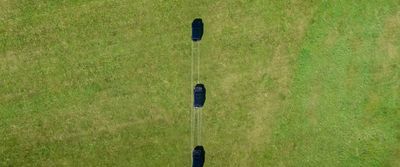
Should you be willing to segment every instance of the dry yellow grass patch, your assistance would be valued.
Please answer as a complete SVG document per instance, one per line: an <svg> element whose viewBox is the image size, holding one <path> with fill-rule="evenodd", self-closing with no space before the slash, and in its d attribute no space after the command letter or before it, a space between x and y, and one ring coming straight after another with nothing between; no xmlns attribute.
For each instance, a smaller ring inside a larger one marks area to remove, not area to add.
<svg viewBox="0 0 400 167"><path fill-rule="evenodd" d="M265 90L261 91L254 95L255 99L254 103L259 105L253 105L252 116L254 123L252 129L249 130L248 135L249 141L251 141L251 145L248 149L250 155L254 152L264 151L263 149L270 141L274 124L274 116L275 112L282 110L285 104L285 98L290 95L290 85L292 84L293 68L294 68L290 63L296 59L296 56L300 50L301 43L307 31L307 28L313 15L313 12L309 13L302 11L294 11L287 8L287 13L288 17L295 17L296 19L290 23L290 29L288 34L281 34L281 31L276 35L287 35L291 38L285 38L284 40L280 40L278 45L273 49L271 61L264 66L256 67L253 77L260 78L267 74L274 82L274 89L266 91ZM296 5L296 2L291 2L295 5Z"/></svg>
<svg viewBox="0 0 400 167"><path fill-rule="evenodd" d="M397 60L400 58L398 45L396 47L396 43L400 38L400 12L398 12L398 13L387 18L385 22L383 33L379 39L379 44L382 51L386 55L385 58L387 58L387 61L392 61ZM385 55L380 55L383 56Z"/></svg>
<svg viewBox="0 0 400 167"><path fill-rule="evenodd" d="M331 30L326 38L324 47L325 45L328 49L329 48L333 47L336 42L338 37L339 37L339 32L337 30L333 30L332 32Z"/></svg>
<svg viewBox="0 0 400 167"><path fill-rule="evenodd" d="M378 38L378 43L380 50L380 54L377 55L377 60L379 60L379 70L374 76L374 80L382 80L386 78L390 78L389 81L396 82L400 77L397 73L396 68L398 68L398 62L400 62L399 42L400 36L400 12L393 15L388 17L385 21L384 28L382 35Z"/></svg>
<svg viewBox="0 0 400 167"><path fill-rule="evenodd" d="M380 45L387 53L389 57L387 58L394 59L399 58L398 48L397 47L395 43L397 39L398 40L399 40L400 30L400 12L398 12L398 13L390 17L386 20L384 29L383 34L380 39Z"/></svg>

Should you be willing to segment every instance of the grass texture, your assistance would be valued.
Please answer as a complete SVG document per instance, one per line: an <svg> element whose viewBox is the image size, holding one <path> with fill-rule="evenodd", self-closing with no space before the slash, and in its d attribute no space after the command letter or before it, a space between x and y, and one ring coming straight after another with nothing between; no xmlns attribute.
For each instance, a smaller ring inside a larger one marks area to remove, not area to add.
<svg viewBox="0 0 400 167"><path fill-rule="evenodd" d="M207 88L207 100L203 112L203 140L206 151L206 166L226 167L290 166L400 166L400 2L395 0L371 1L303 1L299 0L277 1L249 0L221 1L103 0L54 0L50 1L0 0L0 166L10 167L35 166L190 166L190 105L192 96L190 83L191 21L196 17L202 17L205 24L205 33L201 43L202 79Z"/></svg>

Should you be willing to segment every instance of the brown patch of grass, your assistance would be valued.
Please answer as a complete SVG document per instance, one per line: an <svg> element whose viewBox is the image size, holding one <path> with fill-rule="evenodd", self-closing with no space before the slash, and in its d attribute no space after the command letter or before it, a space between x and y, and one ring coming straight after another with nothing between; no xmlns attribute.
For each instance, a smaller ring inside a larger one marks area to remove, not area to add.
<svg viewBox="0 0 400 167"><path fill-rule="evenodd" d="M308 100L307 111L308 118L311 124L315 126L318 124L318 115L316 115L316 112L319 105L319 101L320 97L321 88L320 84L314 84L314 85L311 91L312 96L311 94L309 101Z"/></svg>
<svg viewBox="0 0 400 167"><path fill-rule="evenodd" d="M383 33L379 39L379 45L383 53L387 54L388 61L392 61L395 59L399 59L400 57L399 53L398 52L398 46L396 46L396 41L399 40L400 36L400 12L398 12L398 13L387 18L384 25L384 29Z"/></svg>
<svg viewBox="0 0 400 167"><path fill-rule="evenodd" d="M380 53L377 58L379 62L379 70L373 78L378 81L383 80L390 77L392 81L398 80L399 75L396 75L396 70L398 62L400 62L400 56L398 43L400 38L400 11L395 14L390 16L385 20L383 33L378 40L378 44L380 49Z"/></svg>
<svg viewBox="0 0 400 167"><path fill-rule="evenodd" d="M238 74L234 73L230 73L226 75L224 79L223 77L222 84L222 86L225 92L230 92L235 84L238 80L241 77Z"/></svg>
<svg viewBox="0 0 400 167"><path fill-rule="evenodd" d="M371 113L369 112L375 112L378 108L381 100L379 99L381 99L377 94L373 93L372 93L369 98L367 105L365 107L365 112Z"/></svg>
<svg viewBox="0 0 400 167"><path fill-rule="evenodd" d="M333 30L332 32L331 30L326 38L325 42L325 46L327 46L329 48L333 47L336 42L338 37L339 37L339 34L337 30Z"/></svg>
<svg viewBox="0 0 400 167"><path fill-rule="evenodd" d="M352 89L356 87L357 85L355 83L355 78L357 77L358 73L358 72L355 66L354 65L350 65L348 69L347 70L346 74L347 74L345 82L345 86L349 89Z"/></svg>
<svg viewBox="0 0 400 167"><path fill-rule="evenodd" d="M395 167L400 166L400 157L399 159L400 155L400 148L399 148L395 150L393 154L392 159L389 163L390 165L387 166L391 166Z"/></svg>
<svg viewBox="0 0 400 167"><path fill-rule="evenodd" d="M1 63L0 70L2 71L13 72L17 70L18 70L18 68L17 64L19 63L18 61L18 57L16 52L12 51L7 51L4 55L4 57L2 54L0 61L1 59Z"/></svg>
<svg viewBox="0 0 400 167"><path fill-rule="evenodd" d="M273 49L271 61L265 66L256 67L254 71L258 71L252 76L256 78L261 78L265 75L268 74L274 82L274 89L261 91L254 95L255 98L254 103L255 103L252 116L254 123L252 128L248 133L248 140L251 141L252 146L248 148L250 154L255 151L255 152L259 151L265 147L264 145L269 143L274 123L274 113L283 109L285 102L285 97L290 96L290 85L291 85L294 68L291 64L296 58L296 56L300 50L301 43L306 34L312 16L312 13L298 13L303 11L298 11L288 10L287 13L288 17L295 17L296 19L290 23L290 30L285 34L278 33L276 38L279 39L277 46ZM281 35L288 36L282 40Z"/></svg>
<svg viewBox="0 0 400 167"><path fill-rule="evenodd" d="M267 72L275 81L278 86L278 90L279 92L285 94L283 95L288 95L289 91L290 79L292 75L291 72L291 67L289 63L294 55L289 54L287 50L288 50L288 46L285 43L287 42L283 42L283 43L279 45L275 48L271 62L267 68Z"/></svg>

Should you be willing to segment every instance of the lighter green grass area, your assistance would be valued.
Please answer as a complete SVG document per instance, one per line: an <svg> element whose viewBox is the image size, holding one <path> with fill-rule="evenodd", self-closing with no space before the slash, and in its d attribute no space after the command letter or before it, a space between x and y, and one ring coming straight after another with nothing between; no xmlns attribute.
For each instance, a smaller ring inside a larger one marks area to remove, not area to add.
<svg viewBox="0 0 400 167"><path fill-rule="evenodd" d="M0 166L12 167L19 166L190 166L190 107L191 103L190 58L191 49L190 24L194 17L202 17L205 23L205 32L201 45L202 65L201 79L207 87L207 101L203 111L203 141L206 151L206 166L375 166L400 166L400 2L395 0L350 2L337 0L329 1L271 1L253 0L231 1L134 1L122 0L20 1L0 0Z"/></svg>

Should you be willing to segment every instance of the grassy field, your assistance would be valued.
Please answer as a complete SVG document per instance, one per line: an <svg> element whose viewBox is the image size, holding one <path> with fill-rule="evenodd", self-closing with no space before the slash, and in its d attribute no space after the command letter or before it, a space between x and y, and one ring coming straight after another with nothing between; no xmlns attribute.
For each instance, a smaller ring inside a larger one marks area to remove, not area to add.
<svg viewBox="0 0 400 167"><path fill-rule="evenodd" d="M201 43L202 65L202 77L208 92L203 117L203 139L206 150L206 166L224 167L289 166L400 166L400 4L399 0L365 1L302 1L298 0L280 1L247 0L233 1L207 1L115 0L36 0L0 0L0 167L42 166L152 166L190 166L190 103L192 97L190 87L190 24L194 17L202 17L205 24L205 34Z"/></svg>

